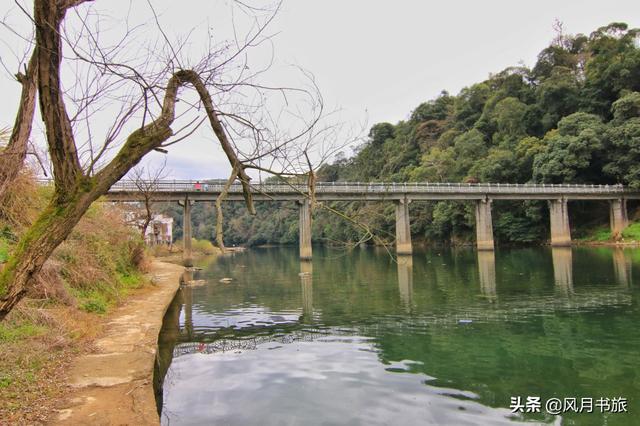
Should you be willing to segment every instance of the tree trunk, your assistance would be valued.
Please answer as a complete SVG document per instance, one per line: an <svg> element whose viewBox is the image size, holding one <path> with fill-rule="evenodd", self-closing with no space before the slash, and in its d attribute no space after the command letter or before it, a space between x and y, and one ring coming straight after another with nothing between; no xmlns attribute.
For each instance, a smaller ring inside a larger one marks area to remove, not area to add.
<svg viewBox="0 0 640 426"><path fill-rule="evenodd" d="M90 205L98 197L92 192L86 192L70 199L55 197L40 215L36 221L22 238L0 276L0 322L8 314L15 305L25 294L31 281L41 269L45 262L60 243L64 241Z"/></svg>
<svg viewBox="0 0 640 426"><path fill-rule="evenodd" d="M222 191L218 196L215 203L216 209L216 242L222 253L225 253L225 249L223 233L223 220L222 203L226 198L228 194L229 189L235 180L236 176L238 175L237 166L234 165L230 176L225 184Z"/></svg>
<svg viewBox="0 0 640 426"><path fill-rule="evenodd" d="M66 8L62 7L68 3L55 0L34 0L34 18L36 26L36 48L38 59L38 88L40 111L44 123L56 188L72 188L77 184L77 180L82 174L71 123L65 107L62 91L60 68L62 57L61 23L66 13Z"/></svg>
<svg viewBox="0 0 640 426"><path fill-rule="evenodd" d="M147 215L144 220L141 231L141 237L143 241L146 241L146 235L148 227L151 221L151 217L148 215Z"/></svg>
<svg viewBox="0 0 640 426"><path fill-rule="evenodd" d="M89 207L98 197L104 194L150 151L161 146L173 134L171 126L175 118L175 106L178 89L189 82L195 87L205 107L210 123L238 177L242 183L248 209L255 214L249 186L249 178L235 153L215 112L211 98L198 74L191 70L179 70L168 81L160 116L150 123L132 133L112 161L92 177L85 175L80 165L71 124L67 114L61 90L60 65L62 56L60 26L68 7L73 7L88 0L35 0L34 17L36 24L36 45L38 72L38 88L40 108L45 125L48 146L54 172L55 190L52 201L21 239L0 276L0 321L6 316L27 291L31 281L58 245L64 241Z"/></svg>
<svg viewBox="0 0 640 426"><path fill-rule="evenodd" d="M8 143L5 149L0 152L0 203L4 202L4 198L9 188L15 180L23 166L28 150L28 143L31 132L35 109L35 103L37 88L37 52L34 51L30 60L25 74L18 73L16 77L22 86L20 102L13 129Z"/></svg>

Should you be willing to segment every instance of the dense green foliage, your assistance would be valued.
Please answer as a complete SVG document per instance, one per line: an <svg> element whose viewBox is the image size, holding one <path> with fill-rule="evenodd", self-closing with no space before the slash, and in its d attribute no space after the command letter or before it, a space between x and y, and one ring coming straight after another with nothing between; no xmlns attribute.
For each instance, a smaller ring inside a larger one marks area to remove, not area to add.
<svg viewBox="0 0 640 426"><path fill-rule="evenodd" d="M615 184L622 183L640 189L640 29L630 29L624 23L614 23L598 29L588 36L580 34L572 36L558 34L549 47L540 52L534 68L512 67L490 76L487 80L465 88L456 97L444 91L437 98L420 104L404 122L373 124L367 141L356 149L353 157L339 156L333 164L323 166L317 175L320 181L401 181L522 183L530 182ZM226 238L232 243L285 243L297 241L295 205L272 204L259 207L257 218L252 219L238 206L227 206ZM412 233L416 237L432 241L471 241L473 237L473 206L468 202L416 203L411 204ZM548 213L544 202L494 202L495 237L501 242L528 242L548 239ZM394 218L392 205L349 203L334 205L340 210L373 228L384 237L393 233ZM361 232L342 218L317 209L314 227L314 240L357 241ZM572 225L579 227L598 220L607 221L607 204L590 202L588 209L570 208ZM195 209L196 238L213 238L214 213L212 208L201 206Z"/></svg>

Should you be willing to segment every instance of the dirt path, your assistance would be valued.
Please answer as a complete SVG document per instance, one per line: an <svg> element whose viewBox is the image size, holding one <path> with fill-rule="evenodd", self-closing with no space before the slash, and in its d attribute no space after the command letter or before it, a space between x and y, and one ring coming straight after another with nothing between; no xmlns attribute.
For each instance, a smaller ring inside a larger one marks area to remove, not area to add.
<svg viewBox="0 0 640 426"><path fill-rule="evenodd" d="M155 286L144 292L133 297L111 315L101 336L95 342L96 349L93 353L81 356L74 361L68 375L68 395L59 408L57 419L51 424L114 425L159 425L153 389L153 371L157 347L157 341L164 314L179 286L179 280L184 268L178 265L154 261L151 272Z"/></svg>

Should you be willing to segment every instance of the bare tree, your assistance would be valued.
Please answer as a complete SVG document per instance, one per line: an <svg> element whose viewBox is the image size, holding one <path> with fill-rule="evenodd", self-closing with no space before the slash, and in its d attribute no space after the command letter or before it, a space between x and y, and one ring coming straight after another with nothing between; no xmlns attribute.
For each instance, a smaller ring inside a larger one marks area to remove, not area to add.
<svg viewBox="0 0 640 426"><path fill-rule="evenodd" d="M37 56L35 50L25 68L25 73L18 72L15 76L16 80L22 85L22 90L15 122L6 147L0 151L0 203L2 203L7 190L15 180L23 166L26 157L28 152L29 142L35 110L37 86Z"/></svg>
<svg viewBox="0 0 640 426"><path fill-rule="evenodd" d="M0 321L4 318L26 293L34 278L53 251L68 235L92 203L104 194L149 152L163 149L189 136L203 123L207 121L231 165L234 178L242 184L245 201L250 212L254 213L250 180L246 169L270 158L287 157L295 144L310 133L322 115L322 99L314 96L315 83L308 89L264 86L253 81L263 70L247 71L247 50L270 39L264 31L277 12L279 5L261 20L256 17L254 28L243 38L223 47L211 45L200 61L195 64L182 57L183 44L172 44L158 22L155 10L149 5L161 36L155 46L148 46L146 57L125 56L132 49L127 44L134 31L128 27L124 37L113 46L101 47L97 27L90 27L93 10L84 4L93 0L34 0L33 16L29 16L35 26L35 43L31 77L36 79L39 102L54 179L54 193L48 205L20 240L0 276ZM286 92L307 94L310 104L302 128L291 135L275 130L277 121L265 107L266 92L280 93L286 100ZM101 102L120 105L103 141L97 143L93 123ZM239 104L232 94L244 90L254 91L256 102ZM74 81L68 85L63 78L64 64L77 67ZM75 31L63 22L69 12L75 13L81 26ZM26 129L32 120L27 112L18 115L16 128ZM281 164L291 168L295 159L289 158ZM187 123L175 131L172 126L181 120ZM222 104L229 106L230 111L222 112ZM244 2L237 2L245 9L252 11ZM128 129L132 129L126 138L120 135ZM89 71L81 77L80 69ZM212 92L218 100L217 107L212 96ZM183 93L189 87L193 92Z"/></svg>
<svg viewBox="0 0 640 426"><path fill-rule="evenodd" d="M141 237L144 241L148 227L153 218L153 208L154 198L159 188L159 184L161 180L167 177L166 169L166 159L159 168L137 166L131 170L131 177L135 186L142 197L143 206L144 212L141 217L136 218L141 231Z"/></svg>

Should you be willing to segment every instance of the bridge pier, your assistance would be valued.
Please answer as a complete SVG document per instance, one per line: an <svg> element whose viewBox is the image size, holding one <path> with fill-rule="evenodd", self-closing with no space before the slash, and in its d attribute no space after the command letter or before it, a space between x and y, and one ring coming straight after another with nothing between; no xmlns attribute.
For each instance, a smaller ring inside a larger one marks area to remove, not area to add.
<svg viewBox="0 0 640 426"><path fill-rule="evenodd" d="M312 224L311 207L309 199L305 199L298 202L299 206L299 242L300 260L312 260Z"/></svg>
<svg viewBox="0 0 640 426"><path fill-rule="evenodd" d="M571 238L568 211L568 206L567 199L562 198L550 200L549 201L551 236L551 246L571 246Z"/></svg>
<svg viewBox="0 0 640 426"><path fill-rule="evenodd" d="M412 255L412 248L410 228L409 203L412 201L404 197L404 199L398 200L395 205L396 221L396 253L399 255Z"/></svg>
<svg viewBox="0 0 640 426"><path fill-rule="evenodd" d="M492 200L489 198L485 198L476 202L475 211L476 224L477 248L479 250L494 250L494 244L492 224L491 204Z"/></svg>
<svg viewBox="0 0 640 426"><path fill-rule="evenodd" d="M626 199L615 199L610 201L610 224L612 236L616 239L620 237L622 232L628 225L627 206Z"/></svg>
<svg viewBox="0 0 640 426"><path fill-rule="evenodd" d="M183 265L187 267L193 266L192 245L191 201L186 196L183 206Z"/></svg>

